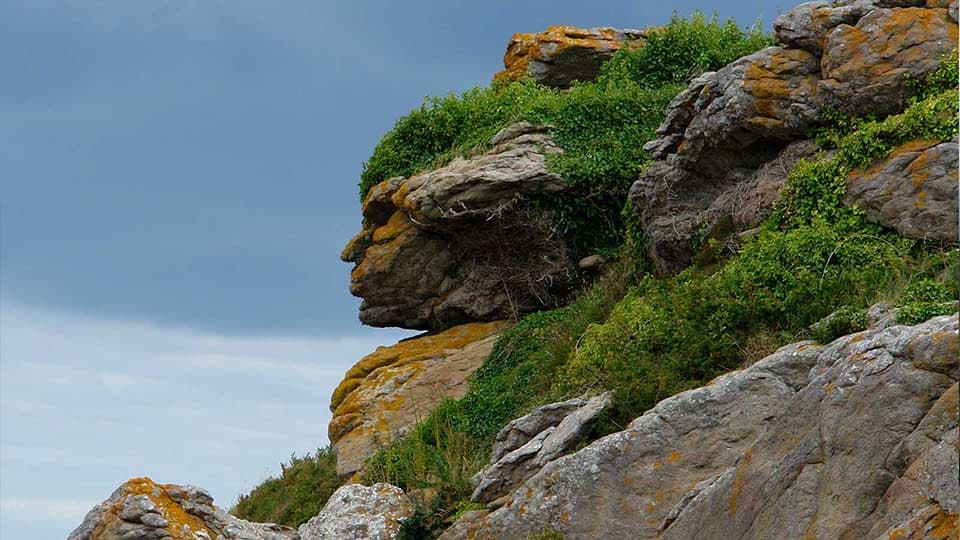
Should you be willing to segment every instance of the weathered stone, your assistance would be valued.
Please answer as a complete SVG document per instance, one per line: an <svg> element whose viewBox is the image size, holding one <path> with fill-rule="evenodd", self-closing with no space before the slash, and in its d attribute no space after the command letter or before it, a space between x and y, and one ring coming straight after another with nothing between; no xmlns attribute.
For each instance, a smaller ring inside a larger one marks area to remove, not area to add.
<svg viewBox="0 0 960 540"><path fill-rule="evenodd" d="M179 486L171 484L158 484L147 478L136 478L128 481L119 487L107 500L93 508L85 517L81 525L68 536L68 540L170 539L175 540L299 540L300 536L293 529L279 525L254 523L234 517L221 508L214 506L212 497L204 490L191 486Z"/></svg>
<svg viewBox="0 0 960 540"><path fill-rule="evenodd" d="M875 0L859 0L851 2L820 1L806 2L777 17L773 23L777 41L783 44L808 50L819 56L822 52L825 39L828 31L842 24L852 25L877 6Z"/></svg>
<svg viewBox="0 0 960 540"><path fill-rule="evenodd" d="M350 484L340 487L330 498L321 512L306 523L300 526L298 531L302 540L390 540L396 537L403 520L414 514L414 507L400 488L384 483L377 483L370 487L358 484Z"/></svg>
<svg viewBox="0 0 960 540"><path fill-rule="evenodd" d="M373 455L381 444L386 444L424 418L444 399L462 397L467 388L467 379L483 362L488 355L498 334L511 323L503 322L471 323L455 327L439 333L420 336L403 341L391 347L382 347L362 359L347 372L344 379L334 391L331 400L332 419L329 426L329 438L337 454L337 469L340 476L350 476L360 471L364 460Z"/></svg>
<svg viewBox="0 0 960 540"><path fill-rule="evenodd" d="M469 538L525 539L549 526L562 532L565 538L656 538L658 529L672 507L696 484L714 477L733 465L744 450L769 426L777 424L787 401L804 385L821 349L810 341L784 348L747 369L722 376L706 387L682 393L661 402L652 410L630 423L626 430L601 438L578 452L552 461L513 491L509 503L467 528L452 528L442 538ZM462 535L468 529L474 536Z"/></svg>
<svg viewBox="0 0 960 540"><path fill-rule="evenodd" d="M607 261L603 256L596 254L582 258L578 263L578 269L593 271L600 269Z"/></svg>
<svg viewBox="0 0 960 540"><path fill-rule="evenodd" d="M546 154L560 151L544 132L544 128L524 123L512 125L493 138L494 149L470 159L456 159L442 168L405 179L396 177L371 188L364 202L365 229L346 245L341 258L357 264L351 274L351 293L364 299L360 308L360 321L371 326L396 326L414 329L442 329L466 322L511 319L520 314L555 305L573 284L573 267L562 238L555 230L552 215L526 202L532 196L557 193L567 189L566 181L547 170Z"/></svg>
<svg viewBox="0 0 960 540"><path fill-rule="evenodd" d="M959 242L958 229L958 143L956 139L948 142L928 141L913 141L894 150L891 155L865 170L852 170L847 179L847 189L844 204L858 206L865 209L868 220L896 229L901 235L912 238L935 240L955 244Z"/></svg>
<svg viewBox="0 0 960 540"><path fill-rule="evenodd" d="M723 376L707 386L666 399L618 433L600 439L580 451L551 462L514 490L505 506L448 530L442 538L525 538L551 526L569 538L652 538L663 539L716 538L764 539L773 538L956 538L958 497L957 454L958 322L955 316L934 318L924 324L874 329L841 338L824 348L806 342L789 346L746 369Z"/></svg>
<svg viewBox="0 0 960 540"><path fill-rule="evenodd" d="M471 497L472 502L487 503L503 497L514 487L531 476L546 464L558 458L580 439L593 420L612 403L612 394L607 393L588 399L576 399L541 407L529 415L513 421L498 433L489 465L476 475L474 482L476 487Z"/></svg>
<svg viewBox="0 0 960 540"><path fill-rule="evenodd" d="M852 114L888 115L902 110L908 95L908 78L920 79L937 69L942 57L957 47L958 31L956 22L949 18L946 9L904 8L871 10L854 25L840 25L829 32L824 41L822 61L822 79L818 84L818 90L827 105Z"/></svg>
<svg viewBox="0 0 960 540"><path fill-rule="evenodd" d="M956 381L944 373L929 370L930 366L956 363L957 316L936 318L914 327L896 326L840 338L824 350L811 374L811 382L792 399L780 422L744 453L739 463L691 501L661 535L663 539L729 537L752 539L775 537L854 538L877 538L875 534L898 524L916 511L924 514L927 523L940 512L927 512L928 505L952 504L956 483L956 449L951 460L944 447L952 442L949 432L941 442L931 441L917 459L902 450L903 444L933 410L933 406ZM922 478L922 497L900 497L917 478ZM939 521L957 518L940 514ZM925 362L917 362L919 350Z"/></svg>
<svg viewBox="0 0 960 540"><path fill-rule="evenodd" d="M552 26L542 33L516 33L508 44L504 59L505 70L494 76L498 80L517 80L528 76L540 84L563 88L567 87L574 81L591 81L599 75L601 64L607 60L629 40L635 40L640 44L647 33L637 30L620 30L606 27L585 29L568 26Z"/></svg>

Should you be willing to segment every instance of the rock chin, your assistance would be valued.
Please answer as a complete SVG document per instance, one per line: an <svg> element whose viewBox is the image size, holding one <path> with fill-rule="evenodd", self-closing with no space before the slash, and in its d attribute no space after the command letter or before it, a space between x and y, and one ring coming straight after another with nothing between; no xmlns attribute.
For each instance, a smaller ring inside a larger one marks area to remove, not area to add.
<svg viewBox="0 0 960 540"><path fill-rule="evenodd" d="M390 347L382 347L362 359L350 369L333 393L330 406L333 416L329 425L329 439L337 454L337 472L342 478L357 477L365 460L374 454L379 447L400 435L424 418L443 400L461 398L467 390L467 379L483 362L489 354L499 333L512 324L505 321L487 323L468 323L441 332L408 339Z"/></svg>
<svg viewBox="0 0 960 540"><path fill-rule="evenodd" d="M467 322L510 319L524 313L556 305L574 284L575 268L550 213L529 202L531 198L562 193L569 187L561 177L547 170L546 155L561 151L546 134L546 128L520 123L505 128L491 140L492 150L470 159L457 158L444 167L408 178L391 178L371 188L363 203L364 229L344 248L342 259L356 264L351 274L351 293L362 298L359 317L364 324L380 327L393 326L414 329L438 330Z"/></svg>

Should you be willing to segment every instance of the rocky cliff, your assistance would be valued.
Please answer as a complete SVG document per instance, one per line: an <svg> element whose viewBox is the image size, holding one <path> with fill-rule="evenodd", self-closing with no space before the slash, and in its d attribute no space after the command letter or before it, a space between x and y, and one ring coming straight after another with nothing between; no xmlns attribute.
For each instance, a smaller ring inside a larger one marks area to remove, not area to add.
<svg viewBox="0 0 960 540"><path fill-rule="evenodd" d="M774 39L697 17L642 31L554 26L541 33L514 35L492 87L417 110L385 138L364 174L361 230L343 249L363 324L423 330L424 334L372 352L351 368L332 395L329 437L336 454L335 491L320 514L294 530L230 517L198 489L132 480L90 513L70 539L131 538L447 538L958 539L958 393L960 347L956 299L960 264L956 63L957 0L845 0L806 2L776 19Z"/></svg>

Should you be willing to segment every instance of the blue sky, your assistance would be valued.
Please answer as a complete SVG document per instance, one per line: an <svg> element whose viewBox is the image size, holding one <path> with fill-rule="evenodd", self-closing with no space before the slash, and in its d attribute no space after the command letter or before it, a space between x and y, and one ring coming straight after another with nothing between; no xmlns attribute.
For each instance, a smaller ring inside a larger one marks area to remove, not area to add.
<svg viewBox="0 0 960 540"><path fill-rule="evenodd" d="M775 16L797 2L777 0L607 1L471 1L350 2L239 0L1 0L0 5L0 369L0 537L45 540L65 537L88 509L129 476L149 474L159 481L202 484L225 506L276 469L280 459L325 444L329 393L349 366L377 345L392 343L407 332L361 328L356 317L358 302L347 293L349 267L337 255L360 222L356 187L362 163L384 131L425 97L486 83L501 66L503 50L512 32L540 30L551 24L641 26L666 22L672 11L715 10L746 25L761 17L767 29Z"/></svg>

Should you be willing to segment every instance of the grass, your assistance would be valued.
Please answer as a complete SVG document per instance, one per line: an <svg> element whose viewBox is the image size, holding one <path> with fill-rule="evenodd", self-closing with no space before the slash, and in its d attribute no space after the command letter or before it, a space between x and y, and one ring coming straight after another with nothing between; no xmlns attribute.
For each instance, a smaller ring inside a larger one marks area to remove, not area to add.
<svg viewBox="0 0 960 540"><path fill-rule="evenodd" d="M249 494L242 495L230 512L235 516L252 521L277 523L296 527L318 514L332 494L340 485L336 471L336 456L330 447L319 448L315 453L299 457L292 455L288 463L281 463L281 476L269 478L252 490Z"/></svg>

